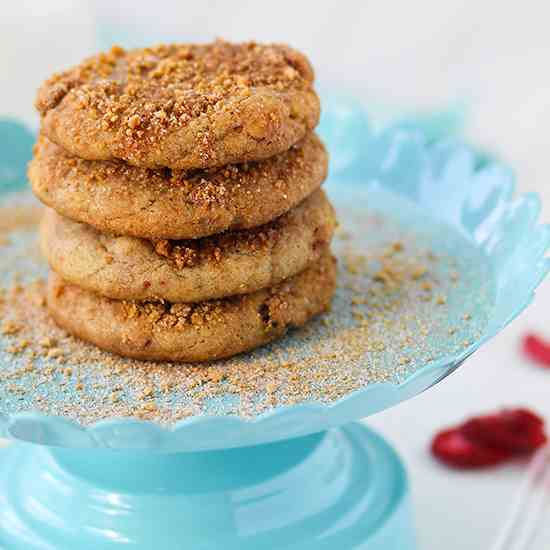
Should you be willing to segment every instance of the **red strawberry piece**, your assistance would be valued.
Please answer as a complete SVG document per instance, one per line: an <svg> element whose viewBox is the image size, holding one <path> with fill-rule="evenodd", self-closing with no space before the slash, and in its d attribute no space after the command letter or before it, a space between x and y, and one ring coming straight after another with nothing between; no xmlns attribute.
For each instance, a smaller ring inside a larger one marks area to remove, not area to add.
<svg viewBox="0 0 550 550"><path fill-rule="evenodd" d="M464 423L461 428L463 434L474 443L508 451L515 454L520 454L532 452L545 444L547 439L544 429L544 420L530 411L522 408L505 410L497 414L476 417Z"/></svg>
<svg viewBox="0 0 550 550"><path fill-rule="evenodd" d="M544 420L533 412L523 408L504 410L498 413L475 417L456 427L442 431L434 439L432 443L432 453L440 460L446 464L454 467L469 468L476 468L496 465L518 456L533 452L547 442L544 426Z"/></svg>
<svg viewBox="0 0 550 550"><path fill-rule="evenodd" d="M523 340L523 351L532 360L546 367L550 367L550 343L548 343L536 335L532 334L527 334Z"/></svg>
<svg viewBox="0 0 550 550"><path fill-rule="evenodd" d="M445 430L436 435L432 443L431 449L434 456L442 462L451 467L471 469L494 466L502 463L510 459L512 455L509 451L503 449L493 448L478 444L468 439L459 427Z"/></svg>

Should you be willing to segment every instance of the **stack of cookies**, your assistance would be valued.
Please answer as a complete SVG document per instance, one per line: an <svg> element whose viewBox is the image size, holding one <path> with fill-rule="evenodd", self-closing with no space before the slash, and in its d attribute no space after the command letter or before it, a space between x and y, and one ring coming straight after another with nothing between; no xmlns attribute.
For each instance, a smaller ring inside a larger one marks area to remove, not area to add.
<svg viewBox="0 0 550 550"><path fill-rule="evenodd" d="M283 45L233 44L219 41L205 45L168 45L129 51L115 47L49 79L39 90L36 104L41 116L41 132L29 170L34 193L48 206L41 229L41 245L52 269L48 286L48 308L56 322L69 332L104 349L134 358L175 361L202 361L234 355L273 340L329 308L335 287L336 269L329 248L335 225L334 211L320 187L327 174L327 153L313 130L319 119L319 100L312 86L314 73L305 56Z"/></svg>

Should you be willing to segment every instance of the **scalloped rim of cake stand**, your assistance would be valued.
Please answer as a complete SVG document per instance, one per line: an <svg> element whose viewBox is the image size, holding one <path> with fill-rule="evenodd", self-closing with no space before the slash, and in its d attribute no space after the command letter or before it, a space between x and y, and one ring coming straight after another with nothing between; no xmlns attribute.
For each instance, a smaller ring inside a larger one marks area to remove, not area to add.
<svg viewBox="0 0 550 550"><path fill-rule="evenodd" d="M169 426L131 418L111 418L86 426L62 417L50 416L34 411L12 414L0 414L0 434L9 438L46 445L77 448L137 449L160 452L200 451L254 445L302 436L335 427L386 409L431 387L456 369L472 353L501 330L526 308L533 298L534 291L550 270L550 259L544 257L550 243L550 226L537 224L541 206L538 195L531 193L514 198L514 176L507 166L489 160L468 146L447 140L430 144L421 132L395 128L376 134L370 132L365 114L354 105L329 109L323 120L320 131L335 158L331 172L329 189L337 182L359 181L367 167L371 175L368 185L357 186L357 191L368 190L372 184L402 195L433 212L456 228L487 255L495 275L496 300L483 336L460 353L449 355L421 368L400 383L377 383L355 391L331 404L313 402L278 407L251 419L229 416L199 416L187 418Z"/></svg>

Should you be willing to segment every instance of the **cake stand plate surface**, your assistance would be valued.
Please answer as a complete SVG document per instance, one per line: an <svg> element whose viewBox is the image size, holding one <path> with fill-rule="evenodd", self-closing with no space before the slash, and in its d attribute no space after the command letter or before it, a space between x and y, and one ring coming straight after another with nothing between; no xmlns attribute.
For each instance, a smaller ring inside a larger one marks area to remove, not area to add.
<svg viewBox="0 0 550 550"><path fill-rule="evenodd" d="M0 172L6 181L0 225L5 241L0 261L3 321L0 339L0 434L16 442L0 454L0 545L10 549L213 548L355 548L398 550L413 548L412 519L405 473L396 455L377 435L352 422L419 394L449 375L529 304L535 289L550 269L545 255L550 239L548 227L538 225L539 201L535 194L516 198L510 169L452 141L432 143L422 131L397 127L377 134L371 131L364 113L354 102L337 100L328 103L320 129L333 159L327 189L342 224L333 247L339 262L339 285L332 312L273 345L241 357L204 366L146 364L119 359L73 340L51 324L44 309L40 286L47 269L38 254L29 195L19 191L24 156L34 138L15 123L0 124L0 136L12 136L1 149Z"/></svg>

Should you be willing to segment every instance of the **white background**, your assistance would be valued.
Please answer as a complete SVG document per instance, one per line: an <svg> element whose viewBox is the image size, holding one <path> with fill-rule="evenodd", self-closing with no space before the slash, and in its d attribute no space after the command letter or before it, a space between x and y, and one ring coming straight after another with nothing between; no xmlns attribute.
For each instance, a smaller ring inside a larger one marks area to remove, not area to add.
<svg viewBox="0 0 550 550"><path fill-rule="evenodd" d="M307 53L316 67L318 80L324 88L355 93L374 113L443 108L458 101L466 103L469 112L466 132L470 140L501 155L515 168L521 190L536 190L544 197L543 220L550 219L550 139L550 34L549 30L550 4L542 1L508 2L501 0L359 1L341 0L334 2L283 0L274 1L114 2L25 1L3 2L0 8L0 65L3 76L0 92L0 114L17 115L36 127L32 104L37 85L50 73L75 63L115 37L118 42L205 41L218 36L233 40L285 41ZM522 332L535 327L550 337L549 314L550 284L540 289L536 302L522 317L468 361L460 371L429 392L369 420L399 449L411 473L420 543L423 550L487 550L521 478L522 468L516 466L489 473L455 473L434 464L426 450L431 436L440 427L461 420L464 416L502 406L529 405L550 418L550 373L526 363L517 350ZM534 550L550 548L550 531L540 537Z"/></svg>

